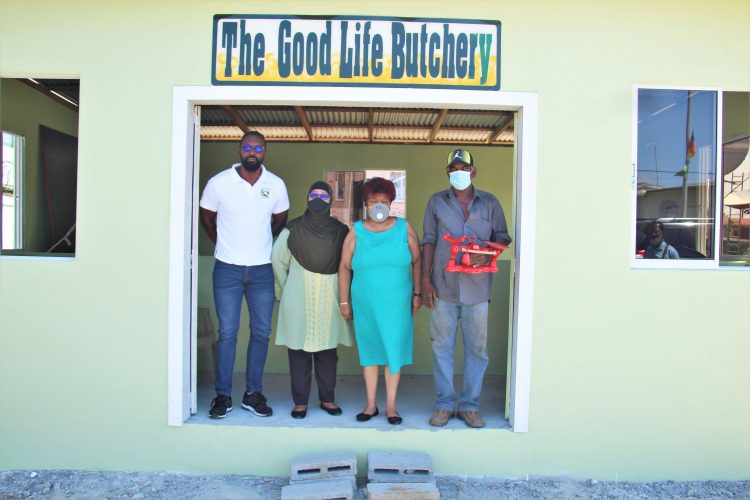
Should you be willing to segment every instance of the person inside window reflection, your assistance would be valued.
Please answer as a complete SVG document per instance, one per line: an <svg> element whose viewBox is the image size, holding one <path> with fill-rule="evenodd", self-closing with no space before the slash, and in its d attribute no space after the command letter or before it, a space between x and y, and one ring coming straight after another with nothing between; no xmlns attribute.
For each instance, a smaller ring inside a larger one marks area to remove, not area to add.
<svg viewBox="0 0 750 500"><path fill-rule="evenodd" d="M679 259L680 257L676 249L665 241L663 236L664 230L664 226L662 222L654 221L647 225L645 231L648 244L645 249L644 259Z"/></svg>
<svg viewBox="0 0 750 500"><path fill-rule="evenodd" d="M318 181L309 188L307 198L307 209L302 216L292 221L282 230L273 246L272 264L276 282L276 293L280 301L275 344L287 345L292 396L295 405L290 415L298 420L306 417L311 389L311 374L314 368L320 407L330 415L341 415L342 411L335 403L334 394L338 356L337 345L353 346L352 324L344 320L337 304L339 294L337 275L343 242L349 230L347 226L330 216L332 189L326 182Z"/></svg>
<svg viewBox="0 0 750 500"><path fill-rule="evenodd" d="M396 400L401 367L412 363L413 351L413 316L421 306L420 289L421 277L419 239L414 229L405 219L389 216L390 206L396 196L394 184L383 178L376 177L368 180L363 187L363 198L367 207L368 219L354 223L354 230L348 234L344 243L339 274L340 305L343 316L347 319L353 318L361 366L363 367L367 400L364 410L355 417L362 423L379 414L376 399L379 365L385 365L386 401L386 416L390 424L397 425L403 422L397 411Z"/></svg>

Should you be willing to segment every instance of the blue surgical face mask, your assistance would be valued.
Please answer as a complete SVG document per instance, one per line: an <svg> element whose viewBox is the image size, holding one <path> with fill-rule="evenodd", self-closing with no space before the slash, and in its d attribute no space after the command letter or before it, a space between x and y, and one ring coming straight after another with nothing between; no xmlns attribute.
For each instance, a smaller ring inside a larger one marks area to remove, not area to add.
<svg viewBox="0 0 750 500"><path fill-rule="evenodd" d="M449 173L450 184L457 190L463 190L467 188L471 185L471 173L463 170L457 170Z"/></svg>
<svg viewBox="0 0 750 500"><path fill-rule="evenodd" d="M371 219L376 222L383 222L388 218L389 214L389 207L382 203L377 203L371 207L370 207L368 212Z"/></svg>

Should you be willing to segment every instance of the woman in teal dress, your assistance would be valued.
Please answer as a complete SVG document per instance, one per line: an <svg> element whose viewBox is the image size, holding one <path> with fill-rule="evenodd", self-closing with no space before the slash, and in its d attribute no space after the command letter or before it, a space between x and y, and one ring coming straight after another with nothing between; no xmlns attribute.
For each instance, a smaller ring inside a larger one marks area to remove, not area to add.
<svg viewBox="0 0 750 500"><path fill-rule="evenodd" d="M420 291L413 286L421 282L419 238L406 219L388 216L390 206L396 195L392 181L377 177L367 181L362 190L368 213L367 219L356 223L345 239L339 269L339 299L342 316L346 319L353 319L361 366L363 366L367 400L364 410L356 416L358 421L366 421L379 414L376 402L379 366L384 365L386 387L386 415L389 423L396 425L403 421L398 414L396 400L401 367L412 363L413 343L413 316L421 305Z"/></svg>

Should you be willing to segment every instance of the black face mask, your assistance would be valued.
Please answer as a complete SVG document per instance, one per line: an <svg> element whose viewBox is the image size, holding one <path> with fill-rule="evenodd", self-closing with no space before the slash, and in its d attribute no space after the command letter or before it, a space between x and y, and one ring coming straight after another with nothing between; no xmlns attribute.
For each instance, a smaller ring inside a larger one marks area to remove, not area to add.
<svg viewBox="0 0 750 500"><path fill-rule="evenodd" d="M315 198L308 201L307 205L310 212L316 215L324 214L328 211L330 207L328 203L319 198Z"/></svg>

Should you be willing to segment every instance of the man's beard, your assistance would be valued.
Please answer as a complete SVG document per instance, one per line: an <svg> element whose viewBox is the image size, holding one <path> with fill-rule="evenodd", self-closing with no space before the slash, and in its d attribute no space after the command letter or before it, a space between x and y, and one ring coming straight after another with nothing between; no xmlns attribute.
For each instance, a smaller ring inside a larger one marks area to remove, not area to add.
<svg viewBox="0 0 750 500"><path fill-rule="evenodd" d="M257 171L260 167L262 163L260 160L249 157L241 160L241 164L245 170L249 172L253 172ZM252 163L254 161L257 163Z"/></svg>

